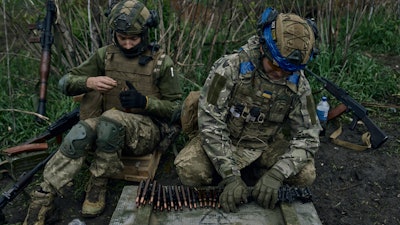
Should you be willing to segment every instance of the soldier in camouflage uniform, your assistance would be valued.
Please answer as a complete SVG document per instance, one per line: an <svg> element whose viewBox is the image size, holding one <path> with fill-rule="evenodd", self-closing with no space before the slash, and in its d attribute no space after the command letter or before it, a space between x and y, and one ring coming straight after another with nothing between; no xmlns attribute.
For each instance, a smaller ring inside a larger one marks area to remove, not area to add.
<svg viewBox="0 0 400 225"><path fill-rule="evenodd" d="M199 135L193 138L178 155L174 162L179 176L183 184L190 186L211 185L219 183L224 188L219 200L225 212L236 212L238 204L247 201L248 195L252 195L258 204L266 208L273 208L278 200L278 189L285 183L292 185L304 186L312 184L315 179L314 157L319 147L319 135L321 127L316 115L314 101L309 83L304 75L303 70L313 55L316 32L312 22L293 14L278 13L274 8L266 8L259 21L258 35L251 37L245 45L236 53L224 56L215 62L201 91L198 112ZM249 193L247 185L254 185L253 192ZM283 135L285 130L289 130L290 135Z"/></svg>
<svg viewBox="0 0 400 225"><path fill-rule="evenodd" d="M105 198L107 179L122 170L123 165L120 159L121 154L127 154L137 156L151 153L162 138L162 130L160 130L160 123L170 122L175 111L179 110L181 106L181 90L178 79L173 73L173 61L156 46L148 44L148 29L158 24L158 18L155 11L149 11L142 2L134 0L125 0L114 6L109 14L109 25L113 32L114 43L99 49L86 61L61 78L59 85L62 92L69 96L84 94L81 104L81 120L70 131L66 136L58 151L46 165L43 174L44 179L38 190L33 191L31 203L24 224L45 224L46 219L53 209L53 200L56 194L62 194L62 188L71 181L81 168L89 151L93 152L94 159L90 167L91 177L86 189L86 196L82 209L83 216L95 216L101 214L105 207Z"/></svg>

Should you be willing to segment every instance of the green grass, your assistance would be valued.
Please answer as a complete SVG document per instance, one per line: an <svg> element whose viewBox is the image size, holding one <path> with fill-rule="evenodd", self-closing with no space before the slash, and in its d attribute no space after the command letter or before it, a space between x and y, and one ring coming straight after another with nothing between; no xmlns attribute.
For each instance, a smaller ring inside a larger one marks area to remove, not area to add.
<svg viewBox="0 0 400 225"><path fill-rule="evenodd" d="M364 17L361 22L347 50L348 55L344 56L343 38L337 42L336 51L332 53L328 50L327 43L320 43L320 55L310 64L310 68L316 73L331 80L349 93L356 100L360 102L386 102L389 97L395 94L399 94L399 74L375 61L373 54L379 54L396 55L400 54L399 23L399 17L394 10L389 11L378 8L370 18ZM2 98L0 98L0 146L4 148L11 147L43 132L49 123L53 122L63 114L72 110L77 104L72 99L61 94L57 86L58 81L72 64L66 62L64 52L54 52L52 64L54 70L50 73L47 94L47 115L49 119L48 124L39 124L35 122L35 116L29 113L36 113L38 100L39 61L40 57L27 47L33 44L26 43L21 39L16 39L18 48L14 45L10 50L9 55L3 54L0 64L0 83L2 87L0 91ZM208 74L209 69L207 65L210 58L215 59L232 50L231 46L239 46L245 43L245 39L240 43L235 41L241 37L248 37L250 30L254 29L256 22L254 18L246 18L246 11L236 15L241 20L233 22L236 26L230 27L228 17L223 19L219 30L210 29L210 33L194 30L200 27L197 23L190 27L175 27L174 20L177 16L169 4L163 4L165 29L172 23L171 31L166 36L168 47L172 58L176 60L176 73L181 75L183 88L185 97L191 90L198 90L202 85ZM76 40L76 62L86 58L90 53L91 44L87 27L86 12L78 12L87 8L83 5L77 5L69 11L62 11L69 13L65 21L73 28L71 32ZM175 46L179 36L187 37L190 33L207 35L207 39L203 46L194 46L191 56L195 57L197 51L201 51L201 55L195 63L193 59L187 61L194 64L185 64L185 53L179 58L174 57L179 49L187 51L191 50L190 42L186 42L181 46ZM29 1L22 1L26 7L12 7L13 2L7 2L8 9L13 10L9 15L18 15L18 10L25 12L22 20L12 19L13 22L35 21L38 16L25 13L28 7L37 7L32 11L43 12L43 3L30 5ZM319 91L322 86L315 79L309 78L317 101L324 95L331 97L333 106L337 103L325 90ZM232 33L244 18L248 19L243 27L237 34L235 40L226 40ZM9 44L17 37L26 35L26 29L19 33L10 26ZM244 8L252 15L262 10L252 2ZM215 34L218 44L212 45L212 39ZM393 8L398 7L398 3L394 2ZM60 42L55 42L58 50ZM233 5L242 3L235 1ZM180 26L184 24L183 17ZM234 29L228 32L227 28ZM26 25L22 23L20 28ZM344 23L341 28L345 29ZM0 35L4 36L3 30Z"/></svg>

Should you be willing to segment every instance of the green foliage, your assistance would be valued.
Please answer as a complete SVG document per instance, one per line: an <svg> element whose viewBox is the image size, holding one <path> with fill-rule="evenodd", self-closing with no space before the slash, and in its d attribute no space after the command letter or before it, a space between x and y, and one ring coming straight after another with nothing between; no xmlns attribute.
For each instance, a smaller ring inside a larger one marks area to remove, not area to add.
<svg viewBox="0 0 400 225"><path fill-rule="evenodd" d="M0 101L0 144L4 147L9 147L35 136L47 128L47 125L65 113L70 111L78 104L61 94L57 86L58 80L70 68L83 62L96 47L95 43L102 45L108 44L107 36L108 32L104 13L107 8L108 1L99 1L100 5L93 6L91 13L93 19L91 23L99 33L98 42L93 42L89 28L87 3L79 1L59 1L61 18L71 38L66 42L66 33L60 33L58 29L54 29L57 35L52 57L52 70L50 74L47 93L47 112L49 119L47 124L37 124L34 120L35 116L29 113L36 112L38 96L40 45L27 43L27 23L35 22L45 14L45 5L43 1L35 0L6 1L7 23L10 50L7 57L1 58L0 73L0 82L3 87L0 92L3 97ZM171 56L176 64L176 74L182 77L182 85L185 97L191 90L198 90L203 84L214 61L223 55L231 52L244 44L249 37L255 34L258 17L267 5L283 10L300 12L305 15L315 6L306 1L296 1L289 3L285 1L246 1L186 1L179 9L173 1L145 1L149 9L157 9L163 24L157 31L152 30L150 34L158 40L167 54ZM322 16L318 18L321 37L320 54L309 66L315 73L327 78L349 92L352 97L358 101L384 102L388 97L398 92L399 74L378 63L373 57L365 53L378 53L399 54L399 17L394 9L400 6L397 1L388 1L393 5L383 7L375 6L374 11L361 17L359 23L353 23L353 18L346 14L343 9L337 6L330 12L325 2L317 6ZM310 78L311 84L317 99L322 95L330 96L325 90L319 91L322 85ZM352 37L348 32L347 24L354 24L355 33ZM326 20L332 16L331 26ZM4 43L4 34L2 30L0 36ZM8 69L6 61L8 56L10 61ZM350 38L347 45L345 40L346 36ZM334 35L338 40L330 41ZM336 37L336 27L340 28Z"/></svg>
<svg viewBox="0 0 400 225"><path fill-rule="evenodd" d="M39 87L39 62L35 59L29 58L22 55L16 55L10 60L9 69L7 69L7 64L5 59L0 65L0 82L3 88L0 90L1 96L5 96L0 101L0 145L4 147L10 147L23 142L44 131L50 123L55 121L63 114L72 110L77 105L71 99L61 94L57 86L59 77L51 73L50 74L47 86L47 95L46 112L49 119L47 123L41 124L36 122L36 117L33 113L37 111Z"/></svg>
<svg viewBox="0 0 400 225"><path fill-rule="evenodd" d="M324 50L318 55L315 61L310 64L309 68L322 77L324 77L333 82L343 89L347 91L349 95L359 102L385 102L388 96L395 94L398 90L399 79L398 75L389 68L379 63L374 59L366 55L359 51L354 51L348 56L347 63L341 65L342 56L340 47L339 46L337 53L332 55L328 51ZM323 89L322 84L310 76L308 76L311 86L314 91L316 101L323 96L327 96L334 100L334 97L330 95L327 91ZM335 106L339 102L332 102ZM333 66L330 65L331 62Z"/></svg>
<svg viewBox="0 0 400 225"><path fill-rule="evenodd" d="M382 10L377 11L372 18L364 17L362 22L354 38L356 39L356 49L357 47L361 50L370 52L375 53L383 53L396 55L400 55L400 41L399 37L400 33L400 16L393 14L389 14Z"/></svg>

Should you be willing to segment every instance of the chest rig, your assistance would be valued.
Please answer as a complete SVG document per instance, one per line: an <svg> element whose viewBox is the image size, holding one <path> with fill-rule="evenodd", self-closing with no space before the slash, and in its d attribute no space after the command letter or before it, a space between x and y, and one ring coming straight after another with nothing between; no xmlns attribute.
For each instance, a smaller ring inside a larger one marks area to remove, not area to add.
<svg viewBox="0 0 400 225"><path fill-rule="evenodd" d="M229 105L228 128L230 132L233 142L239 146L252 149L263 148L270 142L272 138L282 127L292 107L293 100L296 96L296 84L286 81L274 82L267 78L260 69L257 69L251 61L243 61L241 56L241 62L239 66L240 72L236 83L234 87ZM291 82L296 82L296 74L289 78L293 81Z"/></svg>
<svg viewBox="0 0 400 225"><path fill-rule="evenodd" d="M165 57L165 55L160 52L151 52L150 50L146 50L140 57L130 58L125 57L116 46L109 46L106 51L105 62L105 75L110 77L117 81L117 86L108 92L103 94L103 104L104 110L115 108L120 110L124 110L120 104L119 97L120 92L128 89L125 81L130 81L139 92L146 96L152 96L157 98L161 97L159 87L156 85L160 75L160 68Z"/></svg>

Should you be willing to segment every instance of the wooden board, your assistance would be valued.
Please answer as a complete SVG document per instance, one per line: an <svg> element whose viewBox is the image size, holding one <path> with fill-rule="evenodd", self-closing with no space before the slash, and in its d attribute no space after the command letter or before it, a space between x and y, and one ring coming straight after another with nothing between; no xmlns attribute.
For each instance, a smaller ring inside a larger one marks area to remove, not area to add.
<svg viewBox="0 0 400 225"><path fill-rule="evenodd" d="M161 211L153 211L150 205L143 206L139 208L136 205L135 200L138 186L125 186L118 203L110 221L110 225L122 225L139 224L144 225L148 224L153 225L163 225L212 224L238 224L261 225L322 225L312 202L303 203L299 202L295 202L290 204L284 204L280 207L277 207L273 210L265 209L259 206L254 202L250 202L239 207L239 212L235 213L226 213L217 208L202 208L192 209L184 208L181 210Z"/></svg>
<svg viewBox="0 0 400 225"><path fill-rule="evenodd" d="M118 174L111 177L115 179L120 179L130 181L140 182L142 180L153 179L159 163L161 156L161 151L155 151L154 153L139 157L130 157L124 156L120 158L124 164L124 168L122 172Z"/></svg>

